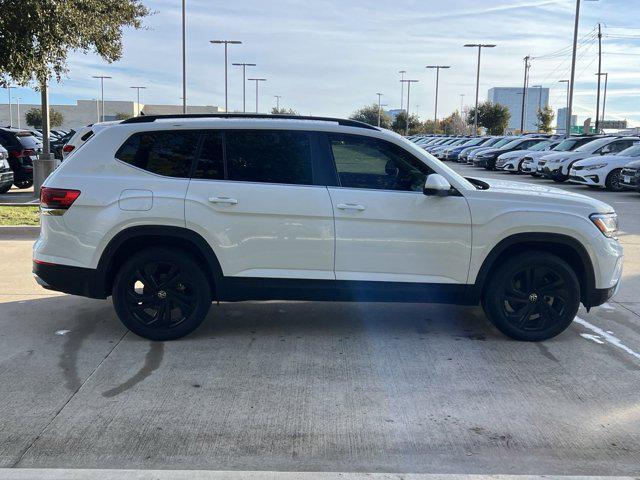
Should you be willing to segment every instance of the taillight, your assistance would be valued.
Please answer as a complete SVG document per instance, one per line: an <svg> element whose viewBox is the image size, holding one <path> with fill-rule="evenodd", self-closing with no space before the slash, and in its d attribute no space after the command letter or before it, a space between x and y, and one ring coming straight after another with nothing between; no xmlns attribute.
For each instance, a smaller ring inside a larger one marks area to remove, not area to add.
<svg viewBox="0 0 640 480"><path fill-rule="evenodd" d="M70 144L66 144L65 146L64 144L62 151L65 153L69 153L75 149L75 146Z"/></svg>
<svg viewBox="0 0 640 480"><path fill-rule="evenodd" d="M24 155L24 151L22 150L12 150L9 155L15 158L21 158L26 155Z"/></svg>
<svg viewBox="0 0 640 480"><path fill-rule="evenodd" d="M81 193L79 190L66 189L42 187L40 191L40 204L41 208L58 209L67 209L71 206Z"/></svg>
<svg viewBox="0 0 640 480"><path fill-rule="evenodd" d="M33 149L25 149L23 152L23 156L34 156L37 154L35 150Z"/></svg>

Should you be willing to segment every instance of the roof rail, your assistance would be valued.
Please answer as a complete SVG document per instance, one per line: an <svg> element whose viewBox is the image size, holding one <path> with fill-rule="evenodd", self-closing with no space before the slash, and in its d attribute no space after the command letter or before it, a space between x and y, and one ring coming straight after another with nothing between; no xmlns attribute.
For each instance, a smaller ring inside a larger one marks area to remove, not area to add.
<svg viewBox="0 0 640 480"><path fill-rule="evenodd" d="M363 128L377 131L377 127L355 120L326 117L304 116L296 115L274 114L259 114L237 113L220 113L218 114L187 114L165 115L142 115L124 120L120 124L148 123L164 119L187 119L228 118L226 119L235 118L278 119L334 122L340 125L358 128Z"/></svg>

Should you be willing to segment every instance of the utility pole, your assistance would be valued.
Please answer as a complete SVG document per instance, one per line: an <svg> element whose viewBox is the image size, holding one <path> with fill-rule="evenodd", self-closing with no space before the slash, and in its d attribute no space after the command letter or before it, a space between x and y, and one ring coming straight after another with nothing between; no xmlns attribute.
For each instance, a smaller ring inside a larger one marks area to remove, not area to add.
<svg viewBox="0 0 640 480"><path fill-rule="evenodd" d="M259 100L258 102L259 96L259 83L267 81L266 79L262 78L249 78L248 81L255 81L255 96L256 94L255 103L255 113L259 113Z"/></svg>
<svg viewBox="0 0 640 480"><path fill-rule="evenodd" d="M602 40L601 23L598 23L598 61L597 84L597 104L596 108L595 129L596 134L600 132L600 90L601 86L602 66Z"/></svg>
<svg viewBox="0 0 640 480"><path fill-rule="evenodd" d="M431 69L436 69L436 80L435 95L434 118L434 130L437 130L438 120L437 121L438 98L439 76L440 69L449 69L451 66L439 65L429 65L424 68Z"/></svg>
<svg viewBox="0 0 640 480"><path fill-rule="evenodd" d="M525 131L525 119L526 101L528 81L528 73L530 65L529 62L530 57L525 55L524 60L525 65L524 72L524 77L522 97L521 125L520 131L523 135Z"/></svg>
<svg viewBox="0 0 640 480"><path fill-rule="evenodd" d="M280 95L274 95L274 97L276 100L276 110L279 110L279 104L281 97Z"/></svg>
<svg viewBox="0 0 640 480"><path fill-rule="evenodd" d="M17 128L20 129L21 127L20 108L20 103L21 97L16 97L17 115Z"/></svg>
<svg viewBox="0 0 640 480"><path fill-rule="evenodd" d="M572 58L570 80L568 85L569 89L567 109L567 116L566 135L570 136L571 118L572 114L573 98L575 77L576 59L579 24L579 16L581 0L576 0L576 2L573 42L572 49Z"/></svg>
<svg viewBox="0 0 640 480"><path fill-rule="evenodd" d="M412 83L416 83L420 81L418 80L414 80L402 79L401 82L403 83L407 83L407 96L406 121L405 136L407 136L409 131L409 124L410 116L409 118L410 111L409 113L410 101L410 87Z"/></svg>
<svg viewBox="0 0 640 480"><path fill-rule="evenodd" d="M461 101L460 102L460 117L462 118L464 102L464 97L467 96L463 93L464 94L460 94Z"/></svg>
<svg viewBox="0 0 640 480"><path fill-rule="evenodd" d="M113 77L101 75L97 76L94 76L91 78L100 79L101 87L101 111L102 109L101 121L104 122L105 120L104 98L104 80L106 79L110 79Z"/></svg>
<svg viewBox="0 0 640 480"><path fill-rule="evenodd" d="M570 81L566 79L562 79L564 80L559 80L558 83L566 83L567 85L566 102L567 108L566 110L568 114L569 96L569 85ZM565 130L566 130L568 124L570 127L571 120L569 119L568 123L565 118ZM570 130L568 133L565 131L565 135L566 137L570 136Z"/></svg>
<svg viewBox="0 0 640 480"><path fill-rule="evenodd" d="M182 88L183 92L182 96L183 104L183 114L187 114L187 98L186 75L186 0L182 0Z"/></svg>
<svg viewBox="0 0 640 480"><path fill-rule="evenodd" d="M148 87L142 86L132 86L130 88L132 89L136 89L137 93L136 113L136 116L139 116L140 112L140 91L141 89L145 89Z"/></svg>
<svg viewBox="0 0 640 480"><path fill-rule="evenodd" d="M246 67L249 66L256 66L256 64L252 63L232 63L233 66L240 66L242 67L243 75L243 113L246 113Z"/></svg>
<svg viewBox="0 0 640 480"><path fill-rule="evenodd" d="M537 88L539 89L539 93L538 110L537 109L538 113L542 111L541 108L541 104L542 90L543 86L541 85L533 85L532 88ZM539 122L540 121L536 122L537 126L537 132L540 133L540 127Z"/></svg>
<svg viewBox="0 0 640 480"><path fill-rule="evenodd" d="M228 44L241 44L241 41L233 40L211 40L210 43L215 44L224 44L224 60L225 82L225 113L228 113Z"/></svg>
<svg viewBox="0 0 640 480"><path fill-rule="evenodd" d="M603 101L602 110L601 122L605 122L605 113L606 101L607 91L608 77L608 73L604 73L600 72L602 73L596 74L600 79L601 75L605 77L604 92L604 97ZM598 133L598 130L596 130L596 133Z"/></svg>
<svg viewBox="0 0 640 480"><path fill-rule="evenodd" d="M377 126L380 127L381 125L381 96L384 94L380 93L376 93L376 94L378 97L378 109Z"/></svg>
<svg viewBox="0 0 640 480"><path fill-rule="evenodd" d="M493 44L465 44L464 47L473 48L478 48L477 65L476 93L475 96L474 134L474 136L478 136L478 110L479 88L480 70L481 52L482 48L493 48L497 45Z"/></svg>
<svg viewBox="0 0 640 480"><path fill-rule="evenodd" d="M400 74L401 74L401 101L400 108L401 112L403 109L404 103L404 76L407 72L405 70L401 70L397 72Z"/></svg>

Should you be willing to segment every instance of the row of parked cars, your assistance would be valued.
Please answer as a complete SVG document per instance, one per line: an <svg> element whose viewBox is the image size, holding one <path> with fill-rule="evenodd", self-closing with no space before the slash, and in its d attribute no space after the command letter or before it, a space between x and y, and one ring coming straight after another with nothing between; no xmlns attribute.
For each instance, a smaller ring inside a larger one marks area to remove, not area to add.
<svg viewBox="0 0 640 480"><path fill-rule="evenodd" d="M567 181L595 188L602 188L612 191L620 191L630 189L640 191L640 137L612 135L579 135L566 138L554 135L529 134L521 136L452 137L434 136L414 136L409 139L441 160L458 162L472 165L490 170L500 170L515 174L527 174L537 177L545 177L557 182Z"/></svg>
<svg viewBox="0 0 640 480"><path fill-rule="evenodd" d="M43 152L43 136L40 130L21 129L9 127L0 127L0 194L7 193L14 184L19 189L30 188L33 184L33 161ZM65 146L75 134L75 130L56 130L51 132L50 140L51 150L56 159L62 159Z"/></svg>

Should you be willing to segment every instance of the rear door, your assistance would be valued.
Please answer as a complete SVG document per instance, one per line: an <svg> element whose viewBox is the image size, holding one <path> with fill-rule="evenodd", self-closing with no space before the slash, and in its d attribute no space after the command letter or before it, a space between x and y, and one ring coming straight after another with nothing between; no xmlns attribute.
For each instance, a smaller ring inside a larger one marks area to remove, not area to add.
<svg viewBox="0 0 640 480"><path fill-rule="evenodd" d="M227 130L206 132L199 159L187 192L185 210L187 227L198 232L208 241L218 258L225 276L244 277L334 280L334 228L332 206L326 186L316 181L318 173L314 165L312 152L316 149L316 134L302 131L274 130Z"/></svg>

